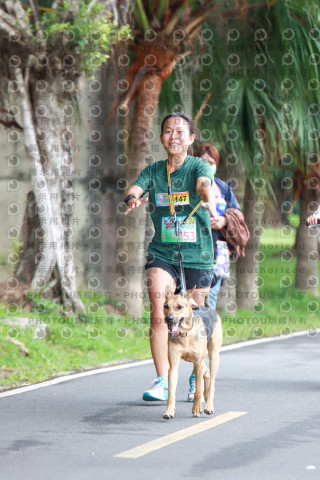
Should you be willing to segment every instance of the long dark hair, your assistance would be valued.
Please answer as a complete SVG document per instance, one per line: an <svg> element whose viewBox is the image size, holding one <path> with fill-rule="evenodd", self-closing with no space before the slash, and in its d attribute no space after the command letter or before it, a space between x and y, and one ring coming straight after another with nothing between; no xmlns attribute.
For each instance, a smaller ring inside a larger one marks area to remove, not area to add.
<svg viewBox="0 0 320 480"><path fill-rule="evenodd" d="M161 128L161 136L163 133L163 131L165 123L168 119L173 117L176 118L182 118L188 123L190 135L195 134L197 133L197 129L193 120L191 117L184 113L171 113L164 117L163 121L162 119Z"/></svg>
<svg viewBox="0 0 320 480"><path fill-rule="evenodd" d="M198 131L196 126L192 118L188 115L184 113L171 113L167 115L166 115L162 121L161 126L161 135L163 134L164 126L167 120L172 117L177 118L182 118L188 123L190 135L194 134L197 136ZM191 146L189 146L187 152L190 156L192 154L192 150Z"/></svg>

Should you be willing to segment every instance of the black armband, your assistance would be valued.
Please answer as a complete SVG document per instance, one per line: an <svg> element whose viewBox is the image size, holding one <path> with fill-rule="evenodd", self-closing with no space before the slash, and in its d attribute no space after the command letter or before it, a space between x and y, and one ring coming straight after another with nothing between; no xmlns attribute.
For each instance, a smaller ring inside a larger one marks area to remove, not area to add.
<svg viewBox="0 0 320 480"><path fill-rule="evenodd" d="M133 194L131 194L127 196L124 200L124 201L128 206L128 202L132 199L135 198L136 200L136 196Z"/></svg>

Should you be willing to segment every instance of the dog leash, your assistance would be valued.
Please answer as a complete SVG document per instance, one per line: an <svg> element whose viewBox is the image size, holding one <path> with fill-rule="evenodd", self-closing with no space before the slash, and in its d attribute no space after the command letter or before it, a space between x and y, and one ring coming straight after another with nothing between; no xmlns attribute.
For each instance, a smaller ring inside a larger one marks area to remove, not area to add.
<svg viewBox="0 0 320 480"><path fill-rule="evenodd" d="M203 202L201 199L200 201L188 216L186 217L185 218L182 222L183 226L195 212L200 206Z"/></svg>
<svg viewBox="0 0 320 480"><path fill-rule="evenodd" d="M177 239L178 251L180 271L181 283L181 291L182 295L186 295L187 293L185 277L184 269L182 259L181 251L179 241L179 224L176 215L175 207L174 202L174 198L171 187L171 180L169 166L169 161L167 161L167 169L168 191L170 215L173 219L173 222L175 227L175 231ZM186 216L182 222L183 226L200 206L203 200L200 201L192 211L187 217Z"/></svg>

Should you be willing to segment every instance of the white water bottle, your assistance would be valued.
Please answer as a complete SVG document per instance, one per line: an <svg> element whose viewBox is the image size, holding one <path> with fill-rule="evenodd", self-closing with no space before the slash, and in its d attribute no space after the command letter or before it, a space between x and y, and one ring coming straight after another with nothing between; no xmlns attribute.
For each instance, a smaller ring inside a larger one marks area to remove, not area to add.
<svg viewBox="0 0 320 480"><path fill-rule="evenodd" d="M216 244L217 246L217 251L215 268L215 272L217 277L222 279L227 278L230 276L230 258L229 249L226 241L217 240Z"/></svg>

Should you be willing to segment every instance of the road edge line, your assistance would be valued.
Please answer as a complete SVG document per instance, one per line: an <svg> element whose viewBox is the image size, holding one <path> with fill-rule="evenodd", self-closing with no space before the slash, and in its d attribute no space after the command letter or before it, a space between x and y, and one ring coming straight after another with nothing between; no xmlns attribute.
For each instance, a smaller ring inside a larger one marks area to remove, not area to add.
<svg viewBox="0 0 320 480"><path fill-rule="evenodd" d="M114 371L146 365L153 363L152 359L146 359L108 367L99 368L64 376L25 386L16 388L2 392L0 392L0 399L6 397L20 394L54 385L76 379L88 376L99 374L108 373ZM235 344L225 345L221 348L221 353L242 348L253 346L264 343L275 341L287 340L293 337L308 335L314 337L320 333L320 328L315 328L316 335L310 335L310 329L308 330L293 332L288 335L282 335L274 337L267 337L234 343Z"/></svg>

